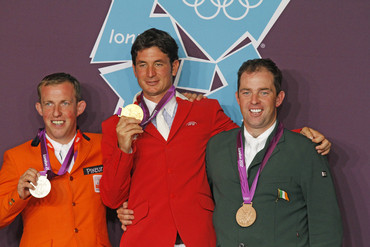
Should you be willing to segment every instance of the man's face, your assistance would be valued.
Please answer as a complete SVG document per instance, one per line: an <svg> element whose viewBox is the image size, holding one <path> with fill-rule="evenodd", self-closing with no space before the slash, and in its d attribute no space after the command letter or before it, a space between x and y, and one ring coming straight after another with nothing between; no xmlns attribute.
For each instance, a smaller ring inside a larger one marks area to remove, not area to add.
<svg viewBox="0 0 370 247"><path fill-rule="evenodd" d="M45 126L46 132L50 138L62 144L67 144L74 136L76 132L77 121L77 117L82 114L86 106L84 101L77 102L73 85L67 81L60 84L44 86L41 87L41 102L37 102L35 106L38 112L43 118Z"/></svg>
<svg viewBox="0 0 370 247"><path fill-rule="evenodd" d="M134 73L142 90L145 97L154 102L158 103L162 98L170 87L171 87L173 78L176 74L179 66L179 61L175 60L171 65L169 57L164 53L158 48L158 47L154 46L149 48L144 49L138 52L136 59L136 66L133 65Z"/></svg>
<svg viewBox="0 0 370 247"><path fill-rule="evenodd" d="M277 115L277 107L281 105L286 94L282 91L276 96L276 90L273 82L274 80L272 73L263 67L258 71L250 73L245 72L241 75L240 82L240 87L236 94L236 98L241 110L243 116L244 124L247 130L252 136L257 137L269 128L275 122Z"/></svg>

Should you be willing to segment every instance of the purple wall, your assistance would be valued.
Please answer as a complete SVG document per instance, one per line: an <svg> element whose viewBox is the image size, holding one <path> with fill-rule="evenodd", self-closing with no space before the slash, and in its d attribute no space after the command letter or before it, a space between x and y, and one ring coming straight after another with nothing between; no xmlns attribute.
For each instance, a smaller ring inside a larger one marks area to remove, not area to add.
<svg viewBox="0 0 370 247"><path fill-rule="evenodd" d="M368 98L370 89L369 48L370 41L368 30L370 2L362 0L350 1L308 1L291 1L263 42L266 47L258 49L262 56L274 59L285 74L284 86L288 94L280 115L289 129L306 125L319 129L334 143L329 158L335 178L339 204L342 212L344 231L344 246L365 246L370 240L368 232L370 219L369 181L367 177L370 173L368 145L370 117L368 113L370 106ZM80 119L80 126L84 131L99 132L101 121L109 116L113 111L118 98L98 74L99 65L91 65L89 56L112 1L105 0L55 1L38 0L40 1L2 1L0 9L0 88L1 138L0 152L1 158L4 151L34 137L38 128L42 126L42 121L35 111L34 104L37 99L36 86L45 74L62 71L69 72L82 82L84 95L88 105L86 112ZM1 246L18 246L20 234L18 221L0 231ZM121 231L115 222L111 222L109 227L113 242L117 245Z"/></svg>

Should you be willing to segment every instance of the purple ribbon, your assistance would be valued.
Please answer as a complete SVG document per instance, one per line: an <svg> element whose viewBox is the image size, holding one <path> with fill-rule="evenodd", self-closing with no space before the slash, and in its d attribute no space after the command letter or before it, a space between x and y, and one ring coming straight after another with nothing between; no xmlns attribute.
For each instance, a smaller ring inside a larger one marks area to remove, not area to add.
<svg viewBox="0 0 370 247"><path fill-rule="evenodd" d="M45 132L45 129L40 129L38 133L38 136L40 140L41 150L42 160L44 169L45 170L40 172L40 175L47 175L47 178L50 180L56 176L64 175L67 171L71 163L72 157L76 158L76 156L77 152L76 151L74 155L73 153L74 147L74 141L68 152L66 156L62 165L57 174L54 173L51 168L50 160L47 147Z"/></svg>
<svg viewBox="0 0 370 247"><path fill-rule="evenodd" d="M141 93L140 97L141 101L140 103L142 108L143 108L144 115L143 120L140 124L140 126L144 129L146 126L148 124L156 117L159 112L170 100L175 94L175 87L172 85L160 101L156 106L151 115L149 115L149 110L143 98L143 93Z"/></svg>
<svg viewBox="0 0 370 247"><path fill-rule="evenodd" d="M157 115L162 108L166 105L175 94L176 90L176 88L172 85L160 101L156 106L151 115L149 114L149 110L143 98L143 91L140 95L140 104L139 104L143 110L144 115L142 121L139 125L144 129ZM122 110L120 107L115 115L120 115Z"/></svg>
<svg viewBox="0 0 370 247"><path fill-rule="evenodd" d="M283 133L283 125L280 121L276 132L268 147L264 157L256 175L253 181L251 188L249 189L248 181L247 176L247 172L245 167L245 163L244 150L242 138L242 131L240 130L238 134L237 144L238 162L238 167L242 193L244 204L249 204L252 202L256 189L260 173L261 173L272 153Z"/></svg>

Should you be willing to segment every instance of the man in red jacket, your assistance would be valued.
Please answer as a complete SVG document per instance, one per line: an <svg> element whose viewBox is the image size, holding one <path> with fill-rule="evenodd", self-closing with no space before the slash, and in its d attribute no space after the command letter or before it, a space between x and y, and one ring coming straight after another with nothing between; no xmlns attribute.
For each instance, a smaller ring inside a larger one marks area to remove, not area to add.
<svg viewBox="0 0 370 247"><path fill-rule="evenodd" d="M100 185L102 199L105 205L112 208L119 208L127 199L129 208L135 210L135 218L124 233L121 240L121 246L162 246L212 247L216 245L216 239L212 221L212 214L214 206L205 170L205 150L208 140L213 136L223 131L238 127L230 118L226 116L216 100L208 99L191 102L178 93L173 86L173 78L177 73L179 66L177 51L178 47L173 38L165 32L155 29L149 29L137 37L131 51L134 73L143 92L135 98L135 103L140 105L144 111L144 118L142 122L133 118L113 116L103 122L102 127L103 132L102 149L104 170Z"/></svg>

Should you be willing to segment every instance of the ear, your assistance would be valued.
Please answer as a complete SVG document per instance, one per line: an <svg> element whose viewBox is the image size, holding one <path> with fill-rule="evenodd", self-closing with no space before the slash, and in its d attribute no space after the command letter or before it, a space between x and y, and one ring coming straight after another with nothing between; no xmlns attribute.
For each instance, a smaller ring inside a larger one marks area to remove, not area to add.
<svg viewBox="0 0 370 247"><path fill-rule="evenodd" d="M86 102L83 100L82 100L78 102L77 105L77 116L81 115L84 111L86 107Z"/></svg>
<svg viewBox="0 0 370 247"><path fill-rule="evenodd" d="M179 65L180 64L179 60L175 60L172 64L172 76L176 76L176 75L178 71Z"/></svg>
<svg viewBox="0 0 370 247"><path fill-rule="evenodd" d="M40 102L36 102L35 105L35 107L40 116L44 116L43 115L42 107Z"/></svg>
<svg viewBox="0 0 370 247"><path fill-rule="evenodd" d="M238 91L236 92L235 93L235 97L238 104L240 107L240 103Z"/></svg>
<svg viewBox="0 0 370 247"><path fill-rule="evenodd" d="M280 91L278 95L277 96L276 101L276 105L275 103L276 108L280 106L282 103L285 97L285 93L284 91Z"/></svg>
<svg viewBox="0 0 370 247"><path fill-rule="evenodd" d="M133 71L136 78L137 78L136 67L133 63L132 65Z"/></svg>

